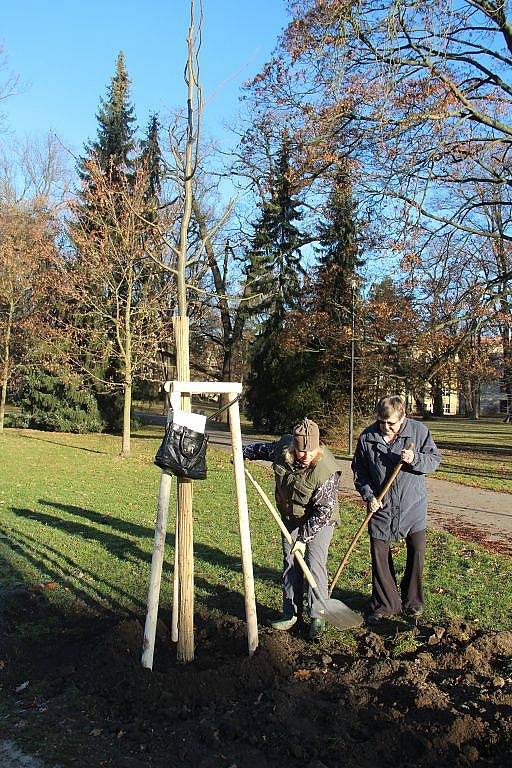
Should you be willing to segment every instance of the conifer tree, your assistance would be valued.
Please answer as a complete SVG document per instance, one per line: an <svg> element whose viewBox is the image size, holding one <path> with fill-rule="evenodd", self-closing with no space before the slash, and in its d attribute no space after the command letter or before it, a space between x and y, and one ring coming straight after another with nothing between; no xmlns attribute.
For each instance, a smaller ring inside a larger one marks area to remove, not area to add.
<svg viewBox="0 0 512 768"><path fill-rule="evenodd" d="M75 210L78 223L71 225L70 232L89 230L92 239L95 235L94 229L98 220L95 199L95 185L94 176L99 168L113 188L117 187L125 193L134 176L135 124L134 110L130 100L130 80L127 73L124 54L120 52L117 57L115 73L107 90L106 98L101 99L97 116L98 126L96 139L86 144L86 155L78 162L78 171L82 184L80 196L81 203ZM114 359L102 370L94 371L97 381L106 382L111 388L105 391L103 385L95 384L100 412L108 428L114 431L120 431L123 415L123 397L119 389L112 388L119 379L118 362ZM84 318L83 322L88 323L89 319ZM116 227L113 220L112 227Z"/></svg>
<svg viewBox="0 0 512 768"><path fill-rule="evenodd" d="M296 224L301 220L300 201L294 193L292 181L291 146L289 135L285 130L281 138L275 170L268 178L269 197L263 202L260 215L254 226L254 234L251 245L247 278L254 286L254 293L262 293L265 298L258 308L267 316L262 318L260 331L253 346L247 394L250 414L257 426L265 425L272 429L281 427L281 418L276 424L276 412L280 412L284 419L304 406L289 402L291 397L289 383L290 368L294 369L297 384L300 385L302 375L309 364L309 360L291 362L284 343L284 327L286 314L300 305L301 279L304 272L301 262L301 247L307 239Z"/></svg>
<svg viewBox="0 0 512 768"><path fill-rule="evenodd" d="M97 116L98 126L96 140L88 143L86 147L86 156L80 160L78 168L81 179L87 183L91 181L90 174L87 169L87 161L93 158L106 173L112 173L114 180L118 174L129 174L133 169L133 159L135 127L134 109L130 102L130 82L126 68L124 55L121 51L117 57L115 74L107 91L107 99L101 99Z"/></svg>
<svg viewBox="0 0 512 768"><path fill-rule="evenodd" d="M296 306L300 287L300 277L303 273L300 248L305 238L295 223L301 221L300 202L294 194L291 179L291 145L289 135L283 131L280 145L278 159L275 170L268 179L269 195L262 203L260 215L254 226L254 234L252 240L247 275L254 285L254 293L262 293L266 298L259 308L267 310L266 329L279 327L287 310Z"/></svg>
<svg viewBox="0 0 512 768"><path fill-rule="evenodd" d="M344 168L340 168L332 175L330 190L324 210L324 220L318 229L319 255L316 271L309 295L304 302L308 317L310 334L309 345L317 351L317 369L310 385L319 392L325 405L325 412L338 409L341 402L348 396L350 378L352 329L358 294L357 268L362 266L364 262L360 255L360 235L357 217L357 205L354 200L349 176Z"/></svg>
<svg viewBox="0 0 512 768"><path fill-rule="evenodd" d="M352 284L356 270L363 262L358 253L356 214L357 207L353 199L350 183L346 174L341 171L333 176L331 190L325 210L325 222L320 226L319 233L320 254L316 284L316 308L326 312L334 323L346 323L350 315Z"/></svg>
<svg viewBox="0 0 512 768"><path fill-rule="evenodd" d="M157 115L152 115L149 121L145 137L141 143L140 163L144 166L147 183L147 196L148 206L147 219L153 223L155 223L158 217L158 209L160 202L161 186L162 160L162 156L159 138L159 131L160 127Z"/></svg>

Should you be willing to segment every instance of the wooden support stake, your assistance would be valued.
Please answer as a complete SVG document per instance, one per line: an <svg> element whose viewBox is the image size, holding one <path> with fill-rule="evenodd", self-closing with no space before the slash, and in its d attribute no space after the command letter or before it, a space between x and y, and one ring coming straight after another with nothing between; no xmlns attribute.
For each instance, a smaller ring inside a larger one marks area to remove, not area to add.
<svg viewBox="0 0 512 768"><path fill-rule="evenodd" d="M175 538L174 561L173 594L172 612L171 631L171 639L174 643L178 641L178 616L179 594L178 554L178 528L179 524L178 503L178 499L176 499L176 512L175 516L176 520L175 527Z"/></svg>
<svg viewBox="0 0 512 768"><path fill-rule="evenodd" d="M166 470L162 470L159 489L154 541L147 604L147 611L144 634L142 661L142 665L146 668L152 669L157 620L163 559L164 553L165 541L172 476Z"/></svg>
<svg viewBox="0 0 512 768"><path fill-rule="evenodd" d="M258 632L251 544L246 488L242 449L242 443L238 400L229 409L229 417L233 451L233 459L237 498L242 565L244 585L245 606L248 638L248 646L249 653L251 657L258 645ZM229 400L236 398L236 393L228 393Z"/></svg>
<svg viewBox="0 0 512 768"><path fill-rule="evenodd" d="M192 509L192 481L186 478L178 478L178 568L179 588L177 660L183 663L188 663L194 659L194 628L193 624L194 602L193 524ZM178 378L182 381L189 381L190 377L189 358L189 321L188 316L180 316L173 318L176 341L177 361L177 370ZM190 412L190 397L181 397L181 409Z"/></svg>

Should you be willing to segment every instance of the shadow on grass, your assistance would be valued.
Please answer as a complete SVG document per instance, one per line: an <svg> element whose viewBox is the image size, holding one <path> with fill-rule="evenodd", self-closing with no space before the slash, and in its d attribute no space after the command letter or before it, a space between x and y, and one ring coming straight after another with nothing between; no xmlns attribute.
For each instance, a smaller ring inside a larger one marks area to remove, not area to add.
<svg viewBox="0 0 512 768"><path fill-rule="evenodd" d="M489 443L452 441L437 437L436 442L437 446L442 450L450 450L458 452L465 452L471 454L478 454L480 453L489 454L489 458L496 457L497 460L502 460L504 456L508 456L512 455L512 445L500 445L495 442Z"/></svg>
<svg viewBox="0 0 512 768"><path fill-rule="evenodd" d="M145 610L145 602L113 580L107 580L51 545L27 533L5 529L6 542L9 547L33 566L67 588L92 609L105 609L123 614L130 614L135 610ZM147 563L147 574L149 579L151 554L126 537L153 538L153 529L116 518L105 516L91 510L41 499L41 504L80 518L80 522L66 519L30 509L13 508L12 512L19 517L32 520L46 527L51 527L85 541L97 541L116 558L126 560L127 564ZM203 594L199 600L208 608L225 611L229 609L233 616L242 619L244 612L243 601L240 590L209 580L201 575L201 563L226 568L241 577L241 559L198 541L194 546L197 573L195 579L196 586ZM279 594L281 587L281 571L254 562L253 566L256 579L274 588ZM349 600L350 606L359 611L367 598L360 593L344 591L337 599ZM269 606L257 602L257 612L265 622L276 614ZM107 525L120 531L122 535L99 529L84 522L84 518L94 524ZM167 533L166 543L174 548L174 534Z"/></svg>
<svg viewBox="0 0 512 768"><path fill-rule="evenodd" d="M449 463L450 464L444 463L441 466L441 471L446 474L481 477L485 478L501 480L512 480L512 470L502 469L504 470L494 469L491 470L483 468L463 466L461 465Z"/></svg>
<svg viewBox="0 0 512 768"><path fill-rule="evenodd" d="M145 609L145 603L113 581L105 580L62 552L28 534L1 528L4 532L6 542L11 549L24 557L31 565L44 572L57 582L62 583L92 609L111 604L116 611L123 613L128 612L123 600L141 609ZM126 536L153 539L154 529L115 518L101 515L91 510L41 499L38 503L81 518L79 522L24 508L12 508L12 512L19 517L32 520L46 527L51 527L85 541L97 541L117 559L124 559L129 563L143 562L147 564L147 577L149 578L152 553L143 549ZM233 615L239 617L244 606L240 591L209 581L197 574L195 580L196 586L204 591L205 597L202 601L207 608L221 609L227 605L234 608L238 606ZM215 566L221 566L241 576L241 560L216 548L199 542L194 544L196 568L201 571L201 562ZM280 574L277 570L254 563L254 570L258 579L276 587L280 587ZM119 535L84 523L84 518L93 523L113 527L125 535ZM167 533L165 542L173 548L175 540L173 533ZM266 614L270 608L261 604L257 604L258 613Z"/></svg>
<svg viewBox="0 0 512 768"><path fill-rule="evenodd" d="M33 434L27 434L21 431L20 435L22 438L32 440L48 443L52 445L58 445L76 450L98 454L103 455L109 455L109 452L97 450L97 449L86 448L82 446L61 442L60 441L47 439Z"/></svg>
<svg viewBox="0 0 512 768"><path fill-rule="evenodd" d="M25 561L37 569L43 571L49 578L68 590L91 609L118 615L129 615L133 614L133 608L129 608L126 603L142 608L144 604L119 586L115 586L55 548L39 541L34 537L25 533L9 531L9 541L7 545L13 552L23 557ZM120 601L121 596L126 602ZM21 512L30 510L17 510Z"/></svg>

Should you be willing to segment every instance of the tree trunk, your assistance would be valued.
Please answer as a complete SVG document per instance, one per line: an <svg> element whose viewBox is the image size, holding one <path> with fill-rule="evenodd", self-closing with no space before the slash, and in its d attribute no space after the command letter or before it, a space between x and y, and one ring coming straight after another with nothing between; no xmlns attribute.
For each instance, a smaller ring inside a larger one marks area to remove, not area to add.
<svg viewBox="0 0 512 768"><path fill-rule="evenodd" d="M426 414L425 389L423 386L420 391L413 391L413 395L415 406L416 412L423 418Z"/></svg>
<svg viewBox="0 0 512 768"><path fill-rule="evenodd" d="M187 133L184 168L184 206L180 224L177 266L177 293L178 315L174 320L176 343L176 362L178 379L182 381L190 381L189 348L189 320L187 316L186 264L187 256L188 232L191 216L193 196L192 181L195 172L194 161L194 148L198 147L200 117L202 100L195 67L197 63L197 53L194 49L195 29L195 1L190 1L190 23L187 40L187 48L188 52L185 78L187 85ZM192 481L184 478L178 478L178 538L179 607L177 660L186 664L194 659L194 628L193 621L194 599L194 566L192 500ZM190 411L190 397L181 397L181 406L183 410ZM197 125L194 127L194 97L197 91L198 107Z"/></svg>
<svg viewBox="0 0 512 768"><path fill-rule="evenodd" d="M3 353L4 363L2 373L0 404L0 434L4 430L5 408L8 382L9 378L9 366L10 344L10 339L12 328L14 313L14 303L10 300L5 336Z"/></svg>
<svg viewBox="0 0 512 768"><path fill-rule="evenodd" d="M480 382L475 382L473 389L473 401L472 418L476 420L480 418L480 404L481 386Z"/></svg>
<svg viewBox="0 0 512 768"><path fill-rule="evenodd" d="M131 412L132 390L132 383L131 378L125 379L124 390L123 421L123 430L121 455L125 457L129 456L131 451Z"/></svg>
<svg viewBox="0 0 512 768"><path fill-rule="evenodd" d="M507 413L506 417L507 421L512 421L512 335L510 323L504 323L502 329L503 363L503 384L507 397Z"/></svg>
<svg viewBox="0 0 512 768"><path fill-rule="evenodd" d="M231 382L232 368L233 346L225 347L222 370L222 382ZM219 401L219 407L221 408L227 405L230 401L230 395L227 393L221 393ZM228 423L229 419L229 412L227 409L220 414L216 419L219 423Z"/></svg>
<svg viewBox="0 0 512 768"><path fill-rule="evenodd" d="M432 382L433 415L441 417L443 416L443 405L442 384L440 380L436 378Z"/></svg>
<svg viewBox="0 0 512 768"><path fill-rule="evenodd" d="M126 304L124 319L124 394L123 415L123 428L121 456L126 457L130 455L131 447L130 441L131 435L131 411L132 389L132 355L131 332L131 315L133 280L133 269L131 266L129 274ZM121 349L123 349L123 345L120 343Z"/></svg>

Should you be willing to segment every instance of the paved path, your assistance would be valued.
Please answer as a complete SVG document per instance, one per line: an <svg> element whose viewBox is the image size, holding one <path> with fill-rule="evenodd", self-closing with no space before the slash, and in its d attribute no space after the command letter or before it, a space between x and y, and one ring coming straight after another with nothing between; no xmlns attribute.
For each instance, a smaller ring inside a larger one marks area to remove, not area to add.
<svg viewBox="0 0 512 768"><path fill-rule="evenodd" d="M466 486L448 481L436 479L435 475L427 478L429 502L429 524L436 529L450 531L462 538L478 541L484 545L512 556L512 494L503 493ZM228 451L231 444L230 436L225 427L209 424L208 429L211 444ZM361 499L353 487L353 481L349 459L341 460L342 466L342 488L345 496L356 501ZM166 418L152 413L149 417L152 423L164 424ZM256 438L243 436L242 440L244 444L252 442ZM146 421L147 413L139 415Z"/></svg>
<svg viewBox="0 0 512 768"><path fill-rule="evenodd" d="M498 492L475 488L439 479L434 476L427 477L429 525L439 530L446 530L462 537L476 540L484 545L512 556L512 494ZM342 460L342 488L346 489L344 495L355 500L361 500L353 488L353 480L349 460Z"/></svg>

